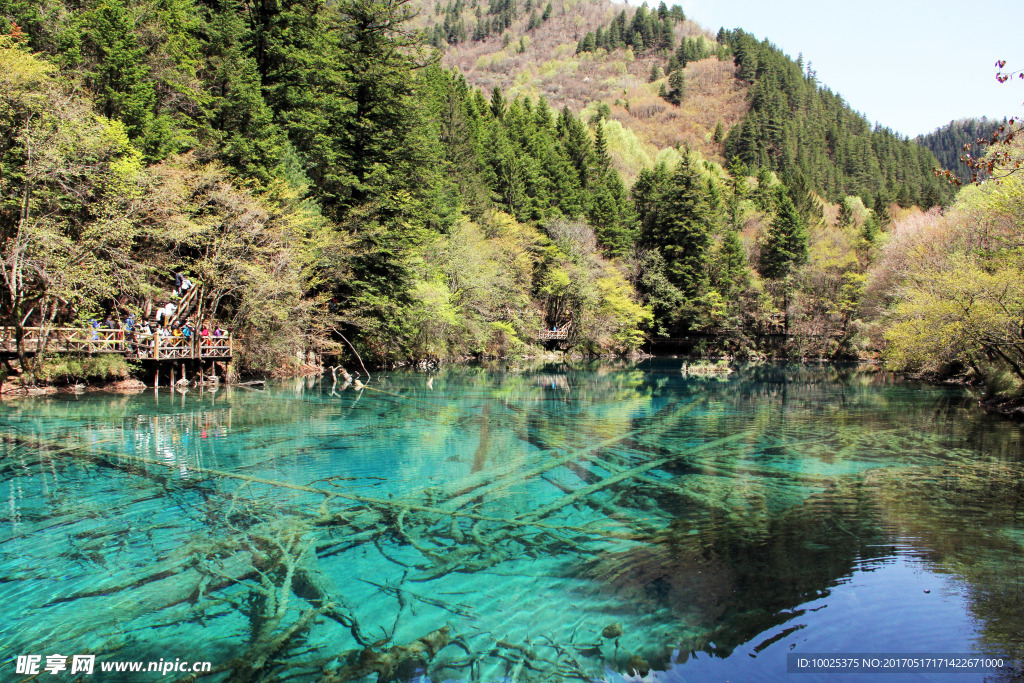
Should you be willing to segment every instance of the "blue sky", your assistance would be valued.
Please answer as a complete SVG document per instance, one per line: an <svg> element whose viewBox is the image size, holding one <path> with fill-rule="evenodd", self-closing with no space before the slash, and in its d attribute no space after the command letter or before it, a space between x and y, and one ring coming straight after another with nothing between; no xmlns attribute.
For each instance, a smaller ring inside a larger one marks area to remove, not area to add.
<svg viewBox="0 0 1024 683"><path fill-rule="evenodd" d="M714 32L720 27L744 29L759 38L767 38L795 59L802 52L805 63L811 62L819 80L843 96L849 104L870 119L910 136L928 132L954 119L970 116L1024 116L1024 80L1017 79L1002 85L995 80L995 60L1007 59L1007 69L1024 69L1024 41L1019 38L1024 25L1024 0L994 3L964 0L826 0L676 0L690 18Z"/></svg>

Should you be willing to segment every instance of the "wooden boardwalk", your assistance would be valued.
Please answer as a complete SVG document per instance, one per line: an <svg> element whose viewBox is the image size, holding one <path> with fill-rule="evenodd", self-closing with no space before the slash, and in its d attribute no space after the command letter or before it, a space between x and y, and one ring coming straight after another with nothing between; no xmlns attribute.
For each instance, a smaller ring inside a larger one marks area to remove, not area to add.
<svg viewBox="0 0 1024 683"><path fill-rule="evenodd" d="M212 337L201 337L197 335L189 338L150 334L127 333L120 329L84 328L51 328L44 330L37 327L25 327L24 331L23 344L26 353L34 355L44 348L48 353L101 354L119 354L132 359L163 360L188 359L207 359L230 360L233 355L233 340L230 336ZM16 333L14 327L0 327L0 353L9 357L17 354Z"/></svg>

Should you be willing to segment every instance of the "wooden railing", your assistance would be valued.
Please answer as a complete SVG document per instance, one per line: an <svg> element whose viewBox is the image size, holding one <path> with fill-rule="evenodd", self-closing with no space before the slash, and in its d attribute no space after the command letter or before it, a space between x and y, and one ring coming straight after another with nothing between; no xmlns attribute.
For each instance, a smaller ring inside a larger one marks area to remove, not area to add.
<svg viewBox="0 0 1024 683"><path fill-rule="evenodd" d="M230 336L206 337L195 335L189 338L152 334L129 333L121 329L89 328L49 328L45 335L47 352L89 354L114 353L137 358L159 360L176 359L231 358L233 354L233 340ZM43 347L44 336L42 328L26 327L23 331L23 346L26 353L35 354ZM17 353L16 332L14 327L0 327L0 352Z"/></svg>
<svg viewBox="0 0 1024 683"><path fill-rule="evenodd" d="M198 295L199 287L194 283L183 298L176 304L176 309L174 314L163 323L167 325L171 325L181 319L187 319Z"/></svg>
<svg viewBox="0 0 1024 683"><path fill-rule="evenodd" d="M233 354L233 339L227 336L215 337L204 337L196 335L190 338L156 334L137 335L132 343L135 351L134 355L139 358L151 358L155 360L206 358L230 358Z"/></svg>
<svg viewBox="0 0 1024 683"><path fill-rule="evenodd" d="M562 329L560 330L543 330L538 333L537 338L539 340L564 340L568 338L568 329Z"/></svg>

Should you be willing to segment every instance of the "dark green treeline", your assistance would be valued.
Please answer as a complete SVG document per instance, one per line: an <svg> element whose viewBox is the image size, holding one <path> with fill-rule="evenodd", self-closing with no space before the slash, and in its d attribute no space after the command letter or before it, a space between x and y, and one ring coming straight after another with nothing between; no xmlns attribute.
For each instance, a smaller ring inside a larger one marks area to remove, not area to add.
<svg viewBox="0 0 1024 683"><path fill-rule="evenodd" d="M167 273L186 270L202 284L198 316L226 321L250 343L244 359L252 366L272 367L303 348L338 349L342 333L376 361L520 350L541 327L570 328L570 344L591 351L635 349L645 335L699 330L762 331L800 315L824 317L841 333L852 318L873 238L890 202L931 204L946 197L931 179L931 153L867 124L772 47L737 31L720 36L717 55L735 54L739 77L755 81L751 112L727 137L728 170L681 150L679 166L645 169L630 192L613 166L602 116L585 123L567 110L553 111L546 101L475 90L460 76L440 69L426 34L412 30L410 0L282 0L254 3L237 0L91 0L82 5L0 0L0 14L11 23L1 47L10 68L0 73L7 95L0 118L5 189L0 229L8 239L5 261L31 275L21 290L4 284L2 316L17 323L75 324L107 312L143 315L167 295ZM817 284L808 245L811 226L825 227L821 197L843 199L860 194L834 239L845 254L833 293ZM94 153L97 161L60 180L31 153L44 119L56 166ZM622 40L644 41L645 30L665 38L682 13L637 11ZM680 44L680 63L710 55L710 40ZM40 217L35 250L18 249L31 213ZM51 274L72 264L79 269L74 286L55 287ZM84 127L84 108L101 114L110 125ZM49 108L35 95L45 91L69 105ZM94 243L94 259L74 261L73 252Z"/></svg>
<svg viewBox="0 0 1024 683"><path fill-rule="evenodd" d="M838 94L818 84L814 71L799 60L794 61L766 40L760 41L739 29L718 32L718 42L730 47L737 69L737 77L752 83L749 110L740 124L732 128L724 141L727 159L736 156L752 167L765 166L788 178L800 174L826 197L833 201L848 195L859 195L869 207L877 196L904 206L916 205L927 207L947 203L953 194L948 184L933 175L936 161L930 151L883 127L872 127L864 117L851 109Z"/></svg>
<svg viewBox="0 0 1024 683"><path fill-rule="evenodd" d="M932 151L944 169L950 170L963 182L972 182L973 171L960 160L966 153L976 159L984 157L987 151L985 144L978 144L980 140L988 141L996 134L1000 127L1007 124L1007 120L991 120L984 117L978 119L965 119L954 121L927 134L917 136L916 143Z"/></svg>

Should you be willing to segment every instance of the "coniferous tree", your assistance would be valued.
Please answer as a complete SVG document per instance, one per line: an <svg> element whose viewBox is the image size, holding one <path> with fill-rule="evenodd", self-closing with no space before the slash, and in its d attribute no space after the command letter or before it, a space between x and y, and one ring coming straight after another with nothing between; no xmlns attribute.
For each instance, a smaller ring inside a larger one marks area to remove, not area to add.
<svg viewBox="0 0 1024 683"><path fill-rule="evenodd" d="M705 182L687 153L683 158L670 180L660 200L660 209L648 220L643 237L645 244L658 248L664 259L669 280L691 300L696 300L707 283L706 261L711 239L710 225L712 218Z"/></svg>
<svg viewBox="0 0 1024 683"><path fill-rule="evenodd" d="M596 48L596 38L594 32L588 32L580 42L577 48L577 54L587 52L593 52Z"/></svg>
<svg viewBox="0 0 1024 683"><path fill-rule="evenodd" d="M284 157L287 139L280 127L273 121L273 113L264 101L256 62L245 48L251 39L251 32L242 18L241 9L237 0L221 0L218 7L212 9L205 23L208 37L206 48L207 61L210 66L207 82L209 90L214 93L207 108L209 124L215 133L222 157L244 177L254 178L263 184L269 182Z"/></svg>
<svg viewBox="0 0 1024 683"><path fill-rule="evenodd" d="M838 223L840 227L847 227L853 224L853 208L849 197L844 197L840 203L840 208L838 216Z"/></svg>
<svg viewBox="0 0 1024 683"><path fill-rule="evenodd" d="M723 235L716 254L716 271L715 288L725 300L735 302L739 293L747 286L749 275L746 253L737 230L727 229Z"/></svg>
<svg viewBox="0 0 1024 683"><path fill-rule="evenodd" d="M492 91L490 103L490 112L493 117L500 120L504 117L507 105L499 87L495 86Z"/></svg>
<svg viewBox="0 0 1024 683"><path fill-rule="evenodd" d="M804 175L809 187L825 197L835 200L847 195L859 195L869 207L877 193L888 193L898 186L903 193L900 202L930 204L943 202L950 192L931 172L936 163L925 151L887 129L877 126L873 129L863 117L852 111L838 95L818 85L809 64L804 69L767 41L759 41L739 29L719 32L719 41L733 53L737 78L754 83L750 93L750 107L740 124L732 127L725 139L726 157L738 156L752 167L765 165L785 176ZM683 57L694 58L695 41L689 40L679 47Z"/></svg>
<svg viewBox="0 0 1024 683"><path fill-rule="evenodd" d="M808 254L808 232L803 219L796 209L788 193L780 186L775 193L776 213L767 234L761 251L761 273L766 277L774 279L783 279L796 267L806 262Z"/></svg>
<svg viewBox="0 0 1024 683"><path fill-rule="evenodd" d="M712 137L713 142L718 143L722 142L724 135L723 127L721 121L717 121L714 129Z"/></svg>
<svg viewBox="0 0 1024 683"><path fill-rule="evenodd" d="M678 70L671 73L668 80L669 88L666 100L679 107L685 94L685 77L682 70Z"/></svg>
<svg viewBox="0 0 1024 683"><path fill-rule="evenodd" d="M595 128L594 156L596 169L599 175L603 175L610 169L611 159L608 153L607 147L607 143L604 132L604 127L600 119L598 121Z"/></svg>
<svg viewBox="0 0 1024 683"><path fill-rule="evenodd" d="M145 50L138 42L126 4L121 0L103 0L87 12L83 20L85 31L83 49L91 50L95 57L95 66L90 76L104 115L124 121L131 136L136 139L144 136L153 118L153 109L156 99L154 86L145 57Z"/></svg>
<svg viewBox="0 0 1024 683"><path fill-rule="evenodd" d="M880 228L888 225L890 221L889 208L889 202L880 194L875 196L872 208L875 217Z"/></svg>

